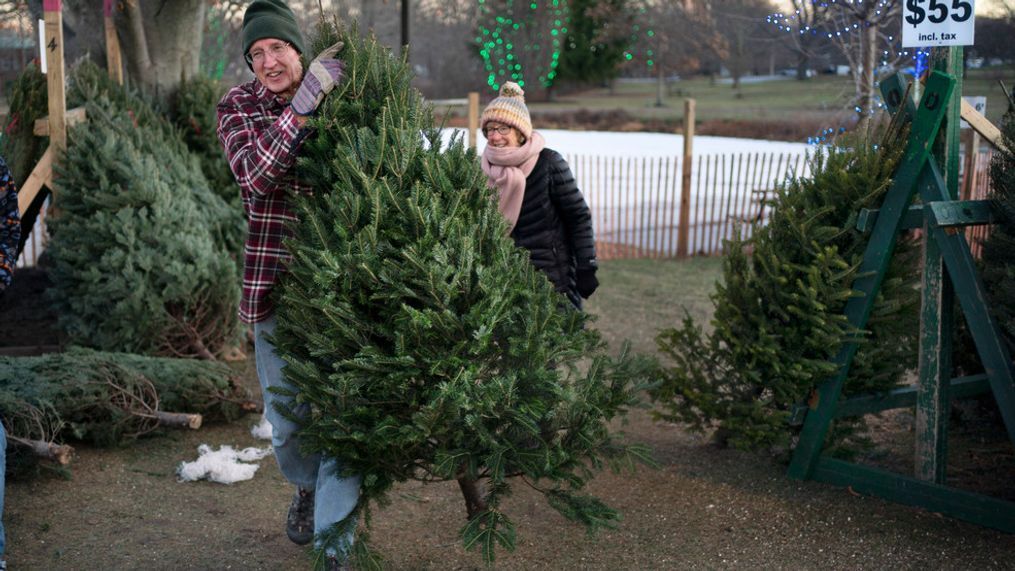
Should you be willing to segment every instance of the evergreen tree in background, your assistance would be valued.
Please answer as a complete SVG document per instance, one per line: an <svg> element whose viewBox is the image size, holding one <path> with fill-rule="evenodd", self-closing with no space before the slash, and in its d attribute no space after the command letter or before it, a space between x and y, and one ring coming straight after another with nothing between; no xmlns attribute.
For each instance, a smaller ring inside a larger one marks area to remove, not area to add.
<svg viewBox="0 0 1015 571"><path fill-rule="evenodd" d="M569 0L570 22L559 61L558 73L561 80L584 82L601 82L611 80L619 74L619 66L624 60L624 55L629 43L629 36L634 17L627 0Z"/></svg>
<svg viewBox="0 0 1015 571"><path fill-rule="evenodd" d="M212 190L238 215L242 215L243 209L240 189L236 182L216 132L217 124L217 105L223 94L217 82L204 76L189 79L185 79L177 92L170 100L170 116L173 123L180 129L183 140L189 150L199 158L202 171ZM245 222L241 216L242 227L245 231Z"/></svg>
<svg viewBox="0 0 1015 571"><path fill-rule="evenodd" d="M897 126L892 125L876 146L861 138L849 146L819 151L811 161L811 176L792 178L779 188L771 204L773 214L767 225L755 228L751 239L727 241L722 280L711 298L715 306L712 332L707 333L688 316L681 326L661 332L657 340L661 350L672 362L661 374L661 383L650 392L663 409L657 416L699 429L718 426L717 438L738 448L787 450L797 429L787 423L793 406L807 402L812 390L837 370L832 360L845 340L856 335L863 338L844 388L845 395L881 391L895 387L915 364L918 327L917 250L913 242L901 237L868 324L869 331L852 331L843 314L868 237L854 228L861 208L876 208L889 187L903 146ZM856 435L855 422L839 421L829 440L833 447Z"/></svg>
<svg viewBox="0 0 1015 571"><path fill-rule="evenodd" d="M630 358L607 359L600 337L536 269L507 236L507 228L475 154L457 138L445 150L430 107L411 86L407 62L394 59L373 40L362 41L356 33L324 25L313 42L312 54L341 39L347 77L325 101L312 122L317 134L304 143L299 175L316 189L312 196L294 197L300 221L288 246L294 257L280 290L276 343L287 361L286 376L311 411L301 432L307 449L339 458L349 472L363 475L361 501L354 514L333 528L339 535L360 520L369 524L371 503L382 501L397 481L459 481L470 518L460 532L467 548L481 550L486 561L493 561L496 547L514 548L514 525L499 503L510 492L509 477L518 476L539 490L560 513L593 529L614 524L619 514L581 489L606 462L619 468L645 456L642 448L624 446L608 433L607 424L634 403L639 364ZM378 564L367 548L368 528L360 530L356 545L358 565L369 567Z"/></svg>
<svg viewBox="0 0 1015 571"><path fill-rule="evenodd" d="M47 89L46 78L35 64L29 64L8 88L9 111L2 135L2 152L17 186L21 188L48 145L48 139L36 136L33 131L35 120L47 116Z"/></svg>
<svg viewBox="0 0 1015 571"><path fill-rule="evenodd" d="M71 92L83 101L89 121L69 131L67 152L57 166L56 178L59 215L50 221L53 288L48 293L59 314L59 323L73 343L104 350L162 355L213 358L233 347L238 339L238 270L231 256L231 215L226 204L209 189L195 157L189 152L173 128L134 95L110 84L102 71L94 68L75 72Z"/></svg>
<svg viewBox="0 0 1015 571"><path fill-rule="evenodd" d="M99 98L106 100L111 107L126 112L136 125L155 129L158 140L173 147L173 153L182 157L194 154L199 161L197 170L187 165L187 173L202 171L205 176L187 182L200 208L212 220L214 236L219 245L238 256L242 251L246 228L239 192L215 134L215 106L218 101L214 84L208 80L198 79L183 83L186 91L173 96L172 112L162 110L157 103L140 92L114 83L106 72L89 60L84 60L69 70L67 81L67 96L68 108L80 107ZM18 78L12 90L11 110L3 139L3 152L20 187L45 150L49 140L33 135L33 122L47 114L47 96L45 78L34 66L29 66ZM32 216L23 218L26 226L30 225L47 191L33 205Z"/></svg>
<svg viewBox="0 0 1015 571"><path fill-rule="evenodd" d="M175 113L170 113L160 108L156 102L141 92L117 84L110 79L107 73L87 59L71 70L67 94L69 106L75 107L102 100L105 107L116 113L124 112L138 128L151 130L152 137L139 140L129 128L124 135L132 136L142 144L165 145L171 147L166 151L149 146L149 150L157 155L164 153L171 161L176 161L172 166L181 184L180 192L189 192L197 206L209 223L217 246L237 256L241 253L246 233L246 223L239 199L239 190L231 174L215 133L215 103L213 87L200 80L184 83L185 88L195 83L194 93L176 95ZM210 109L199 111L193 109L203 105L211 105ZM214 175L212 179L202 175L206 170ZM217 167L213 162L216 156L222 161ZM223 168L228 174L228 180L222 173ZM170 121L167 117L175 117L176 123Z"/></svg>
<svg viewBox="0 0 1015 571"><path fill-rule="evenodd" d="M1002 214L983 243L982 256L983 279L989 299L990 310L997 320L1010 353L1015 354L1015 110L1010 104L1001 124L1002 146L995 150L989 172L991 183L990 199L994 201L995 209Z"/></svg>
<svg viewBox="0 0 1015 571"><path fill-rule="evenodd" d="M14 181L19 189L23 187L31 172L43 155L48 145L48 138L39 137L34 134L34 122L48 114L48 100L46 78L33 63L26 67L9 88L9 111L2 135L2 154L10 170ZM19 256L29 238L39 213L49 193L44 186L28 208L21 212L21 236L17 251Z"/></svg>

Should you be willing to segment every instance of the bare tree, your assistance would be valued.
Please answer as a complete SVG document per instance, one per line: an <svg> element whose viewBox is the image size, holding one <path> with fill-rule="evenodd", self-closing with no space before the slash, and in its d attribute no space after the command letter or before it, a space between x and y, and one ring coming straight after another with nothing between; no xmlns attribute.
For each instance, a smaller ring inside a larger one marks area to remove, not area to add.
<svg viewBox="0 0 1015 571"><path fill-rule="evenodd" d="M474 41L476 31L475 0L420 0L413 8L413 37L410 49L410 60L417 74L415 85L427 95L433 97L461 97L469 91L487 89L487 73L484 69Z"/></svg>
<svg viewBox="0 0 1015 571"><path fill-rule="evenodd" d="M183 80L197 76L200 69L200 58L207 4L205 0L127 0L119 4L120 8L115 18L127 71L145 90L159 97L166 97L176 89Z"/></svg>
<svg viewBox="0 0 1015 571"><path fill-rule="evenodd" d="M895 68L901 57L898 48L899 27L901 19L901 3L896 0L876 0L864 2L833 3L827 15L827 36L839 49L849 63L855 89L853 104L863 122L873 114L876 97L876 87L875 80L879 62L883 60L887 68Z"/></svg>
<svg viewBox="0 0 1015 571"><path fill-rule="evenodd" d="M183 80L199 73L206 10L209 0L123 0L116 3L115 20L122 49L121 53L129 78L146 90L159 96L166 96ZM97 0L63 0L62 7L65 58L71 62L81 57L91 57L103 65L105 49L103 4ZM27 11L34 20L43 17L42 0L29 0L25 2L7 2L15 5L16 10Z"/></svg>
<svg viewBox="0 0 1015 571"><path fill-rule="evenodd" d="M23 1L5 0L7 1L0 1L0 25L7 27L21 23L28 11L27 2Z"/></svg>
<svg viewBox="0 0 1015 571"><path fill-rule="evenodd" d="M21 1L2 1L0 5L0 27L15 33L25 43L17 49L18 54L17 69L20 70L24 68L31 57L30 52L26 58L26 54L29 50L24 49L24 45L32 45L27 40L35 37L35 26L28 9L27 2ZM3 86L0 86L0 95L3 95Z"/></svg>
<svg viewBox="0 0 1015 571"><path fill-rule="evenodd" d="M741 79L759 52L772 50L775 39L765 33L764 16L771 13L772 7L768 0L728 0L717 5L714 14L715 19L723 22L722 26L717 27L727 47L723 61L733 80L733 90L739 89Z"/></svg>
<svg viewBox="0 0 1015 571"><path fill-rule="evenodd" d="M686 0L681 2L671 1L641 0L641 5L638 9L638 26L645 31L645 58L650 59L657 78L657 91L656 106L662 106L666 77L678 73L705 72L713 75L717 70L719 63L727 57L728 46L724 38L718 31L713 8L716 2L712 0Z"/></svg>
<svg viewBox="0 0 1015 571"><path fill-rule="evenodd" d="M811 59L817 55L819 47L825 42L824 29L830 8L830 3L824 2L814 2L810 0L789 0L791 10L785 13L776 13L769 16L766 20L775 26L781 34L788 48L796 57L796 76L798 80L807 80Z"/></svg>

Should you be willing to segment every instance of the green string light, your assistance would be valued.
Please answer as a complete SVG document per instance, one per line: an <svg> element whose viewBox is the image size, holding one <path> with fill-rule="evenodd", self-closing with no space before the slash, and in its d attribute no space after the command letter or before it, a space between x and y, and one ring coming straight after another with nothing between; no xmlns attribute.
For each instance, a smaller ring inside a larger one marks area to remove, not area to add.
<svg viewBox="0 0 1015 571"><path fill-rule="evenodd" d="M479 32L475 39L488 76L487 83L494 90L499 90L503 81L512 80L524 87L528 77L530 83L551 87L557 75L557 69L563 45L561 41L567 34L570 17L566 0L511 0L477 0L479 11Z"/></svg>
<svg viewBox="0 0 1015 571"><path fill-rule="evenodd" d="M624 52L625 61L643 60L647 68L651 71L655 64L653 51L649 46L654 45L653 40L656 34L652 28L644 28L638 24L633 24L630 39L629 49ZM639 10L640 15L645 15L645 9L643 8Z"/></svg>

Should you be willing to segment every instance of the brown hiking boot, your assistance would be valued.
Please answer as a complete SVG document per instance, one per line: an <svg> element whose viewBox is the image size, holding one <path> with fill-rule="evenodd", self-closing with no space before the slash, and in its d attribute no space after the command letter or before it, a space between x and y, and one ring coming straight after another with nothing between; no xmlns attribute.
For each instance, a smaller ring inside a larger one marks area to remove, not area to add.
<svg viewBox="0 0 1015 571"><path fill-rule="evenodd" d="M313 490L298 488L294 496L287 515L286 526L286 533L290 540L298 545L307 545L313 540L314 532L314 516L315 494Z"/></svg>

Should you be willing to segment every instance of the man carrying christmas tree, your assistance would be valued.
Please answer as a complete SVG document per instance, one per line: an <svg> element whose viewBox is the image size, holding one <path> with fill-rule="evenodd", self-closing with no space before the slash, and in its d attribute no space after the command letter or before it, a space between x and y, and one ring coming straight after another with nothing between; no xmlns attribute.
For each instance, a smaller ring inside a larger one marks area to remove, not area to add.
<svg viewBox="0 0 1015 571"><path fill-rule="evenodd" d="M343 47L340 43L324 51L304 70L301 58L305 45L294 14L283 0L256 0L249 5L243 18L242 39L245 60L256 78L231 89L218 104L218 135L241 191L248 222L240 319L254 326L256 367L263 392L266 415L272 426L274 452L283 475L297 487L286 521L287 536L301 546L316 538L319 546L324 533L335 523L343 520L357 504L360 482L358 477L339 478L340 468L335 459L300 454L298 425L277 410L293 402L292 394L278 394L272 388L288 389L282 370L284 363L269 338L277 327L270 295L290 256L281 243L288 236L286 225L295 219L288 201L289 194L311 190L298 181L295 165L305 135L307 118L342 78L343 63L334 56ZM329 553L329 567L339 569L345 565L345 553ZM339 544L351 545L352 536Z"/></svg>
<svg viewBox="0 0 1015 571"><path fill-rule="evenodd" d="M20 237L20 220L16 187L6 162L0 157L0 297L11 283L17 255L17 250ZM0 423L0 517L2 517L4 501L6 445L6 434L2 423ZM5 547L5 532L1 518L0 520L0 571L6 570Z"/></svg>

